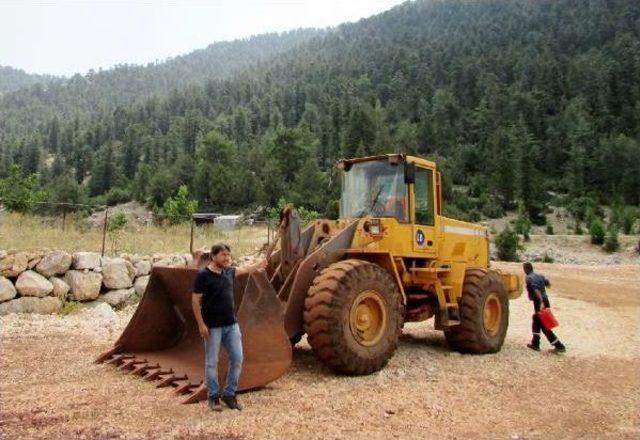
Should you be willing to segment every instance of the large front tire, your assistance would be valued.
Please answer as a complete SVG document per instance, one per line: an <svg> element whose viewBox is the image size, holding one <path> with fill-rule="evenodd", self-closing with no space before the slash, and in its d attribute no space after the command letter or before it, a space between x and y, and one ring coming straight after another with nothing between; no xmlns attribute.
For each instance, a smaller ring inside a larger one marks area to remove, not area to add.
<svg viewBox="0 0 640 440"><path fill-rule="evenodd" d="M368 374L379 370L384 367L396 350L403 323L403 307L401 294L395 281L387 271L375 264L362 260L350 259L333 264L324 270L317 276L309 290L305 303L304 324L309 343L319 359L333 370L345 374Z"/></svg>
<svg viewBox="0 0 640 440"><path fill-rule="evenodd" d="M480 268L474 268L466 270L461 299L459 301L460 324L449 328L445 332L446 339L450 347L455 350L464 353L481 354L498 352L503 345L508 327L509 315L509 302L507 293L501 279L496 273Z"/></svg>

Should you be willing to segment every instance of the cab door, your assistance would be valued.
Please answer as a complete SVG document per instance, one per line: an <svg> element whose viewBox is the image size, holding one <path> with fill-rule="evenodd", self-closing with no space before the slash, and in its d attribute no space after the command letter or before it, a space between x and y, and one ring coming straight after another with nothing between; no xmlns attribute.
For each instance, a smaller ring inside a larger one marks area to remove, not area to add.
<svg viewBox="0 0 640 440"><path fill-rule="evenodd" d="M434 170L427 168L416 167L413 188L413 211L412 215L413 225L413 251L428 256L435 256L436 252L436 220L435 175Z"/></svg>

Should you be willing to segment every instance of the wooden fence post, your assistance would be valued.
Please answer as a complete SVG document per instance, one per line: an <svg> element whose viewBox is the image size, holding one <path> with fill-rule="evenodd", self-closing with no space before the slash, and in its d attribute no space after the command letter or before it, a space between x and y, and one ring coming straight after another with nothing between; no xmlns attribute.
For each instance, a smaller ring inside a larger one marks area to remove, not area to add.
<svg viewBox="0 0 640 440"><path fill-rule="evenodd" d="M102 242L102 247L101 254L104 258L105 250L106 234L107 230L108 220L108 207L106 207L104 217L103 231Z"/></svg>

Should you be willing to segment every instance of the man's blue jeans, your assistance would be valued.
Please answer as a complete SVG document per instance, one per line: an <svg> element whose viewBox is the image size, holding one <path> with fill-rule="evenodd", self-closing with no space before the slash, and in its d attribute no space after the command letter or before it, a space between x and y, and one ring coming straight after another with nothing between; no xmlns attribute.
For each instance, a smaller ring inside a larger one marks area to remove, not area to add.
<svg viewBox="0 0 640 440"><path fill-rule="evenodd" d="M243 357L241 334L239 326L236 322L235 324L228 326L209 328L209 337L205 339L205 373L208 392L208 398L219 397L218 368L218 364L220 348L222 345L228 354L229 366L223 395L228 396L234 396L236 392L242 365Z"/></svg>

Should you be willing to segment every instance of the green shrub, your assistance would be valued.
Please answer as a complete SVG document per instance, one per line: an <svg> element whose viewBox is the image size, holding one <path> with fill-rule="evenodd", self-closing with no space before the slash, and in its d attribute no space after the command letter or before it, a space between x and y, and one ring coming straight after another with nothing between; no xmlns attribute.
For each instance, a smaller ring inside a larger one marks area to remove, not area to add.
<svg viewBox="0 0 640 440"><path fill-rule="evenodd" d="M608 229L607 234L604 240L604 244L603 246L604 250L610 253L617 251L621 247L618 238L618 230L615 224L611 224Z"/></svg>
<svg viewBox="0 0 640 440"><path fill-rule="evenodd" d="M118 210L109 216L109 220L108 229L110 232L114 232L119 231L125 228L128 222L127 214L122 210Z"/></svg>
<svg viewBox="0 0 640 440"><path fill-rule="evenodd" d="M619 218L620 226L622 229L623 233L628 235L633 233L634 225L637 221L640 221L640 208L633 206L626 206L621 212Z"/></svg>
<svg viewBox="0 0 640 440"><path fill-rule="evenodd" d="M577 221L574 229L574 233L577 235L583 235L584 233L584 232L581 225L579 221Z"/></svg>
<svg viewBox="0 0 640 440"><path fill-rule="evenodd" d="M46 196L46 192L40 189L38 182L38 174L26 174L19 165L15 165L10 166L8 178L0 179L0 202L10 211L25 213L30 211L40 202L44 201Z"/></svg>
<svg viewBox="0 0 640 440"><path fill-rule="evenodd" d="M168 219L171 224L177 224L189 220L194 212L195 212L199 203L195 200L189 200L189 193L187 185L181 185L177 191L175 196L171 197L165 201L162 210L163 215Z"/></svg>
<svg viewBox="0 0 640 440"><path fill-rule="evenodd" d="M545 233L548 235L554 235L554 229L552 225L548 223L545 229Z"/></svg>
<svg viewBox="0 0 640 440"><path fill-rule="evenodd" d="M571 199L567 204L567 208L574 218L579 221L585 221L589 223L594 214L599 208L596 201L593 197L586 196L582 196Z"/></svg>
<svg viewBox="0 0 640 440"><path fill-rule="evenodd" d="M470 222L478 222L480 221L482 217L481 213L477 208L473 208L468 212L466 220Z"/></svg>
<svg viewBox="0 0 640 440"><path fill-rule="evenodd" d="M598 217L594 217L589 227L589 231L591 238L591 243L597 245L601 245L604 243L605 235L605 230L604 226L602 222Z"/></svg>
<svg viewBox="0 0 640 440"><path fill-rule="evenodd" d="M118 204L127 202L131 200L131 196L130 192L122 188L113 187L104 196L104 202L109 206L113 206Z"/></svg>
<svg viewBox="0 0 640 440"><path fill-rule="evenodd" d="M303 224L306 224L320 218L320 214L316 211L308 209L302 206L296 207L295 208ZM280 211L287 205L289 204L284 198L280 198L277 207L271 208L269 212L269 216L272 221L278 222L279 220Z"/></svg>
<svg viewBox="0 0 640 440"><path fill-rule="evenodd" d="M109 231L109 236L111 244L111 251L113 254L117 254L119 250L119 244L124 232L124 229L128 223L128 219L126 214L123 210L118 210L109 217L108 229Z"/></svg>
<svg viewBox="0 0 640 440"><path fill-rule="evenodd" d="M514 223L515 231L518 234L522 235L527 243L530 239L530 235L532 224L529 218L526 214L520 213Z"/></svg>
<svg viewBox="0 0 640 440"><path fill-rule="evenodd" d="M481 198L482 204L481 213L486 217L493 219L503 217L505 213L501 205L493 198L488 198L490 197L485 198Z"/></svg>
<svg viewBox="0 0 640 440"><path fill-rule="evenodd" d="M519 235L508 226L496 236L495 242L498 254L498 258L503 261L519 261L517 253L520 248L521 250Z"/></svg>
<svg viewBox="0 0 640 440"><path fill-rule="evenodd" d="M339 217L339 200L330 200L327 204L327 206L325 210L325 214L326 218L331 219L338 219Z"/></svg>

